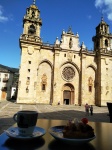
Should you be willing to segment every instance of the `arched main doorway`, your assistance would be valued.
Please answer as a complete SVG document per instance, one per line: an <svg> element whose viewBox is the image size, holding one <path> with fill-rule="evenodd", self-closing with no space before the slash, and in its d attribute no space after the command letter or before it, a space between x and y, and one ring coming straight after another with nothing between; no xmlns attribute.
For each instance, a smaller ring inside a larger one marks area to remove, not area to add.
<svg viewBox="0 0 112 150"><path fill-rule="evenodd" d="M68 83L64 85L62 89L63 94L62 92L63 96L63 104L67 105L74 104L74 98L75 100L74 92L75 94L74 90L74 86L71 84Z"/></svg>

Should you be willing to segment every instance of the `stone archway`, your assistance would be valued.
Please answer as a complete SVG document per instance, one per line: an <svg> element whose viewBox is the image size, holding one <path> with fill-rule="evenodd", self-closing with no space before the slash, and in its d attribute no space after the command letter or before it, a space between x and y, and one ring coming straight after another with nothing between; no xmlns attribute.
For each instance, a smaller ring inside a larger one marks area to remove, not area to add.
<svg viewBox="0 0 112 150"><path fill-rule="evenodd" d="M62 97L62 103L66 105L70 105L75 103L75 95L74 97L75 93L74 86L72 84L66 83L68 84L63 85L62 92L63 97L62 95L63 99Z"/></svg>

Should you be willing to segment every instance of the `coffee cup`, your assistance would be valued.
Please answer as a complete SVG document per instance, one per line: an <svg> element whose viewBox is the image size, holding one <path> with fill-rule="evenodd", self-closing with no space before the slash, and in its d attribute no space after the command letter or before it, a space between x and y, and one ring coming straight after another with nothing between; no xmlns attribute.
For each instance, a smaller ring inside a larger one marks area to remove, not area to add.
<svg viewBox="0 0 112 150"><path fill-rule="evenodd" d="M38 112L36 111L22 110L23 111L19 111L15 114L14 114L13 118L15 122L16 121L18 127L19 135L23 136L27 136L32 135L33 132L35 128L38 116Z"/></svg>

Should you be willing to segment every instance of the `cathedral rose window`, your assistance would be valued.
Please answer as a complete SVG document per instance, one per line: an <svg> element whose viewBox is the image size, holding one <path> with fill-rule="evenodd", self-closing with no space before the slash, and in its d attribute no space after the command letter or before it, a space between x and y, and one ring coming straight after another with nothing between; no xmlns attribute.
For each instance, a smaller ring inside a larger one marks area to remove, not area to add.
<svg viewBox="0 0 112 150"><path fill-rule="evenodd" d="M63 77L67 80L72 80L74 78L75 74L75 72L73 68L69 67L65 67L62 72Z"/></svg>

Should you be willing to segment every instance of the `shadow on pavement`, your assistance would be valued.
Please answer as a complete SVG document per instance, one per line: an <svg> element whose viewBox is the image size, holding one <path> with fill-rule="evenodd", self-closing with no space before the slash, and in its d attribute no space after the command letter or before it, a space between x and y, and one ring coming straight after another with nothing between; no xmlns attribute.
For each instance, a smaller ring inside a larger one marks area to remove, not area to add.
<svg viewBox="0 0 112 150"><path fill-rule="evenodd" d="M98 122L105 122L109 123L109 116L108 118L107 113L96 113L92 115L94 116L89 116L91 115L87 116L86 117L85 112L73 110L67 110L65 111L57 111L53 112L39 113L39 114L38 118L41 119L49 119L64 120L71 120L75 118L78 118L79 120L84 117L88 118L89 121ZM5 130L16 123L14 121L13 118L9 117L8 117L3 117L5 118L0 118L0 134Z"/></svg>
<svg viewBox="0 0 112 150"><path fill-rule="evenodd" d="M39 113L39 118L52 119L57 119L61 120L59 119L66 120L73 120L74 118L78 118L79 120L85 117L88 118L89 121L100 122L108 122L109 124L109 116L108 118L107 113L95 113L91 116L92 115L86 116L85 113L86 112L73 110L68 110L66 111L51 112L41 113Z"/></svg>
<svg viewBox="0 0 112 150"><path fill-rule="evenodd" d="M12 118L0 118L0 134L4 132L4 130L5 130L11 126L15 124L15 123Z"/></svg>

